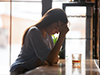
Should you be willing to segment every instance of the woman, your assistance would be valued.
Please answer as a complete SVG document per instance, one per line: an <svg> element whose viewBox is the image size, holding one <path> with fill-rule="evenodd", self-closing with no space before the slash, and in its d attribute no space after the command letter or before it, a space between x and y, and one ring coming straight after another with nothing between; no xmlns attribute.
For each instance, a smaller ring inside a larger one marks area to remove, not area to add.
<svg viewBox="0 0 100 75"><path fill-rule="evenodd" d="M67 17L65 13L62 9L58 8L54 8L56 9L51 9L46 12L40 21L36 24L28 28L25 32L23 38L21 51L18 57L15 62L15 63L12 64L10 69L11 75L17 75L25 72L32 69L36 68L37 66L46 65L51 65L58 62L58 56L60 49L61 46L65 37L65 35L69 30L67 26L68 21ZM52 35L56 33L59 33L59 37L55 45L54 44L52 40L51 34Z"/></svg>

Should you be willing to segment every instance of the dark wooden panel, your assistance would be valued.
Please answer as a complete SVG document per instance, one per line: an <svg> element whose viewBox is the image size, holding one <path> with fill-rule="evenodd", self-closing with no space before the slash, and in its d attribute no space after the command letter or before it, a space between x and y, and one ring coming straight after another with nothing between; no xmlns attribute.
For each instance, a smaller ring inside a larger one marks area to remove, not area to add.
<svg viewBox="0 0 100 75"><path fill-rule="evenodd" d="M79 3L63 3L63 5L64 7L69 6L93 6L95 4L91 2L81 2Z"/></svg>
<svg viewBox="0 0 100 75"><path fill-rule="evenodd" d="M52 0L42 0L42 17L46 12L47 11L51 8L52 8Z"/></svg>
<svg viewBox="0 0 100 75"><path fill-rule="evenodd" d="M93 21L93 17L87 17L86 18L86 59L92 59L92 54L91 56L92 52L91 48L92 48L91 44L92 40L90 40L92 39L91 35L93 34L91 34L92 28L92 23L91 18L92 18ZM93 16L92 12L90 12L94 10L90 7L87 7L86 10L86 15L89 16ZM89 39L89 38L90 38L90 39Z"/></svg>
<svg viewBox="0 0 100 75"><path fill-rule="evenodd" d="M100 67L100 0L99 1L99 69Z"/></svg>

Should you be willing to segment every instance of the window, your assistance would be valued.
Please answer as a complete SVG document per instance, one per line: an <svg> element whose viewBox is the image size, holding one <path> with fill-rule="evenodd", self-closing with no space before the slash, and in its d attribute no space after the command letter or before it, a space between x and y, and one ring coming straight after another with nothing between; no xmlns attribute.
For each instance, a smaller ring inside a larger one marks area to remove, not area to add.
<svg viewBox="0 0 100 75"><path fill-rule="evenodd" d="M35 24L36 22L40 20L41 16L42 16L41 13L42 9L41 11L42 7L41 9L41 2L12 2L12 39L11 52L12 50L11 55L11 64L14 62L18 55L21 49L22 37L26 28L30 26Z"/></svg>
<svg viewBox="0 0 100 75"><path fill-rule="evenodd" d="M12 0L12 2L8 1L10 2L4 1L6 2L0 2L0 75L9 75L10 66L16 59L21 49L21 45L22 39L23 34L26 28L34 24L38 21L39 21L42 16L41 13L42 11L41 0L18 0L20 1L16 0ZM11 38L10 36L11 33Z"/></svg>
<svg viewBox="0 0 100 75"><path fill-rule="evenodd" d="M0 2L0 75L7 75L9 72L9 37L10 31L9 33L10 27L10 2Z"/></svg>

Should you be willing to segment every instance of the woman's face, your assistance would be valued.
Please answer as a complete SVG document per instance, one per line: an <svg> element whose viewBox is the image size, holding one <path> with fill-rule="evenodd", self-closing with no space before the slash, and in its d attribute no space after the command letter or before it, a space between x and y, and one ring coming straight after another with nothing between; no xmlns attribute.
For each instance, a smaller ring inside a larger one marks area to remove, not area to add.
<svg viewBox="0 0 100 75"><path fill-rule="evenodd" d="M48 34L51 35L55 34L56 32L58 35L59 31L59 26L58 22L56 22L52 24L47 27L45 28L47 29L45 29ZM63 24L62 21L61 24Z"/></svg>

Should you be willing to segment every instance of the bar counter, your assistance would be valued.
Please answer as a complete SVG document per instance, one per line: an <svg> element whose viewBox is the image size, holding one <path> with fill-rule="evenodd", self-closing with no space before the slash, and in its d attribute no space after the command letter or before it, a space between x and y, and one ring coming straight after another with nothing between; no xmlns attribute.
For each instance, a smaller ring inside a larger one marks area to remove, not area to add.
<svg viewBox="0 0 100 75"><path fill-rule="evenodd" d="M100 70L98 64L99 66L99 60L85 60L81 61L81 67L76 67L76 68L72 66L72 61L70 60L60 59L58 63L59 64L55 64L51 66L47 65L38 67L36 69L29 71L24 74L20 74L23 75L100 75Z"/></svg>

